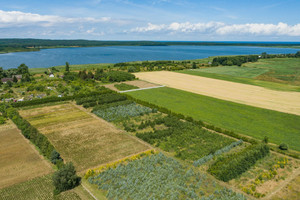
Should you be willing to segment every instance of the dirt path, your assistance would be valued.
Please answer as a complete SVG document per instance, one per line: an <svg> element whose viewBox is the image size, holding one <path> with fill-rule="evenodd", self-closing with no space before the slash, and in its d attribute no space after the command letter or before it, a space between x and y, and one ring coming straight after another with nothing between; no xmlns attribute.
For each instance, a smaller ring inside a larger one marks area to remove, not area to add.
<svg viewBox="0 0 300 200"><path fill-rule="evenodd" d="M191 75L173 72L165 71L160 71L158 72L144 72L134 74L140 79L162 85L195 93L230 101L249 105L293 114L300 115L300 92L291 92L277 91L268 89L261 87L238 83Z"/></svg>

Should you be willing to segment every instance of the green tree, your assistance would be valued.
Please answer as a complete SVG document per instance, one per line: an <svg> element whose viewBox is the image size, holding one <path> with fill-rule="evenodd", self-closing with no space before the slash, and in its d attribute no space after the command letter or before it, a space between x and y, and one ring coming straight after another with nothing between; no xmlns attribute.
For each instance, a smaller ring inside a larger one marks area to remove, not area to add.
<svg viewBox="0 0 300 200"><path fill-rule="evenodd" d="M12 87L12 82L11 81L7 81L6 83L8 87Z"/></svg>
<svg viewBox="0 0 300 200"><path fill-rule="evenodd" d="M17 69L17 73L20 74L29 74L29 72L28 65L27 67L24 63L20 65Z"/></svg>
<svg viewBox="0 0 300 200"><path fill-rule="evenodd" d="M192 67L194 69L198 68L197 67L195 62L193 62Z"/></svg>
<svg viewBox="0 0 300 200"><path fill-rule="evenodd" d="M59 161L62 161L62 158L61 158L59 153L55 150L53 150L51 154L51 155L50 159L53 164L55 164Z"/></svg>
<svg viewBox="0 0 300 200"><path fill-rule="evenodd" d="M18 78L17 80L16 76L13 76L13 82L16 83L18 82Z"/></svg>
<svg viewBox="0 0 300 200"><path fill-rule="evenodd" d="M65 70L66 72L70 72L70 69L69 64L70 63L66 62Z"/></svg>
<svg viewBox="0 0 300 200"><path fill-rule="evenodd" d="M76 175L76 171L75 168L71 162L69 162L60 169L54 173L53 177L52 177L54 188L55 186L54 194L58 194L61 192L72 189L79 185L81 183L81 179L80 177Z"/></svg>

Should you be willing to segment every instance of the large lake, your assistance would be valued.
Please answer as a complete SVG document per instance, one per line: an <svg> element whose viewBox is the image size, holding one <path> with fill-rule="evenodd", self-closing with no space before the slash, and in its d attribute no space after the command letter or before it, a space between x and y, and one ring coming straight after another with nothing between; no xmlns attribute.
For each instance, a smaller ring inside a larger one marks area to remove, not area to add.
<svg viewBox="0 0 300 200"><path fill-rule="evenodd" d="M160 60L183 60L205 58L211 56L232 55L255 54L261 54L262 52L266 52L270 54L289 53L295 53L300 50L300 49L280 48L254 47L246 46L117 46L113 47L97 47L75 48L44 49L36 52L20 52L16 53L0 54L0 66L5 69L10 68L14 68L18 66L22 63L24 63L31 68L42 68L54 66L63 65L67 62L71 64L81 64L104 63L115 63L133 61Z"/></svg>

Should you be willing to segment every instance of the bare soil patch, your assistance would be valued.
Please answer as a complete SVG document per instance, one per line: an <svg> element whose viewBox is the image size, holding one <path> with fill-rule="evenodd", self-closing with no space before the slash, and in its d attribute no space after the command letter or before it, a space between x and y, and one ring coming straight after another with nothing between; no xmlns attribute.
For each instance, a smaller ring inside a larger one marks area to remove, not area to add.
<svg viewBox="0 0 300 200"><path fill-rule="evenodd" d="M37 127L40 131L48 137L51 142L61 154L66 161L72 161L79 172L85 171L85 170L98 165L122 158L135 153L149 149L149 147L128 135L111 124L95 116L91 113L87 113L85 109L72 104L64 104L52 106L20 111L20 114L28 120L32 124Z"/></svg>
<svg viewBox="0 0 300 200"><path fill-rule="evenodd" d="M42 157L32 144L21 135L20 131L16 128L12 128L3 130L1 125L0 128L0 171L0 188L7 187L19 183L47 174L53 171L50 164L42 158Z"/></svg>
<svg viewBox="0 0 300 200"><path fill-rule="evenodd" d="M134 81L119 82L122 83L127 83L125 84L136 86L142 89L142 88L146 88L158 86L160 85L152 83L146 81L140 80L132 80ZM119 91L118 89L114 87L115 83L113 84L103 85L106 87L110 89L115 91Z"/></svg>
<svg viewBox="0 0 300 200"><path fill-rule="evenodd" d="M226 81L203 77L184 74L180 73L164 71L160 71L158 72L153 72L135 73L136 77L140 78L140 79L174 88L183 90L195 93L230 101L249 105L278 111L293 114L300 115L300 92L291 92L277 91L268 89L261 87L250 85Z"/></svg>

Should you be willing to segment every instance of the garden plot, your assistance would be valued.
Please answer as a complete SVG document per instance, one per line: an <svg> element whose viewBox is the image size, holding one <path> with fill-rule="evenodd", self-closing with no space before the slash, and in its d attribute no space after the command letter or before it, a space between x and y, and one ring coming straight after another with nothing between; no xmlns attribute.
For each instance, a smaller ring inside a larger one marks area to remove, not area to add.
<svg viewBox="0 0 300 200"><path fill-rule="evenodd" d="M0 188L6 187L43 175L50 173L52 170L50 164L41 157L33 145L30 144L12 124L12 122L8 121L7 124L0 126L0 178ZM3 129L7 127L9 129Z"/></svg>
<svg viewBox="0 0 300 200"><path fill-rule="evenodd" d="M104 163L123 158L123 157L149 149L149 147L114 127L113 125L87 112L81 107L71 104L64 104L46 107L43 107L20 111L21 115L48 137L51 142L66 161L72 161L79 172L100 165Z"/></svg>
<svg viewBox="0 0 300 200"><path fill-rule="evenodd" d="M88 179L89 183L97 185L99 189L105 192L108 199L201 199L205 200L212 199L237 199L242 200L247 199L242 195L227 189L223 188L205 174L200 173L190 169L174 159L159 153L126 163L127 164L120 164L113 168L108 169L95 176Z"/></svg>

